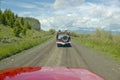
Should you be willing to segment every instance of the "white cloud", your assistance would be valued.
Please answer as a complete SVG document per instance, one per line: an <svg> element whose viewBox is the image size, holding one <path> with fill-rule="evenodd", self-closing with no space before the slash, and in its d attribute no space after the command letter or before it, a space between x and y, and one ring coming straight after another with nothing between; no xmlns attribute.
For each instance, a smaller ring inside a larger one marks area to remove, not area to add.
<svg viewBox="0 0 120 80"><path fill-rule="evenodd" d="M107 28L111 25L114 24L118 24L120 27L120 8L119 6L115 6L111 5L111 6L101 4L97 5L99 4L89 3L84 3L78 6L74 6L71 10L70 12L69 9L62 9L56 10L53 12L54 14L53 16L45 18L40 19L41 18L39 18L41 22L42 24L43 29L47 30L51 28L55 28L56 30L61 29L67 29L76 30L80 28L97 28L95 27ZM66 8L70 8L68 7L70 6L66 7ZM65 0L61 0L63 1ZM66 2L65 4L67 4ZM120 30L119 28L118 30ZM62 5L62 2L61 3ZM59 4L60 6L60 3Z"/></svg>
<svg viewBox="0 0 120 80"><path fill-rule="evenodd" d="M36 8L38 6L32 3L22 2L15 0L17 1L12 2L12 1L7 2L9 1L2 1L2 3L7 5L19 7L28 8Z"/></svg>
<svg viewBox="0 0 120 80"><path fill-rule="evenodd" d="M36 8L37 6L31 3L19 3L21 4L17 6L19 6L25 8Z"/></svg>
<svg viewBox="0 0 120 80"><path fill-rule="evenodd" d="M26 12L19 12L19 16L23 16L30 15L33 13L29 11L24 11Z"/></svg>
<svg viewBox="0 0 120 80"><path fill-rule="evenodd" d="M107 0L107 3L108 1L111 5L115 5L116 7L116 5L120 6L120 0Z"/></svg>
<svg viewBox="0 0 120 80"><path fill-rule="evenodd" d="M50 8L54 5L51 3L40 2L36 1L37 2L32 2L35 4L39 6L40 7L41 6L45 8Z"/></svg>
<svg viewBox="0 0 120 80"><path fill-rule="evenodd" d="M56 9L61 8L66 8L64 7L69 6L70 7L71 6L75 6L80 4L86 0L56 0L54 4L54 8Z"/></svg>
<svg viewBox="0 0 120 80"><path fill-rule="evenodd" d="M36 9L32 11L22 12L18 14L25 16L28 15L36 18L40 20L42 29L46 30L50 30L48 29L53 28L57 30L62 29L75 30L79 30L79 28L84 28L84 30L88 29L93 29L97 27L106 28L106 29L113 26L114 27L113 24L117 25L116 26L120 26L120 7L117 2L119 1L117 0L114 1L114 2L107 0L105 1L109 1L108 4L110 5L100 4L93 3L87 2L84 1L86 0L56 0L54 4L53 5L48 3L49 4L45 5L47 3L38 3L34 2L34 4L29 4L25 5L24 3L23 7L28 8L34 8ZM42 7L37 6L39 5L42 5ZM116 29L119 31L120 29ZM117 3L117 5L114 4ZM114 29L113 28L109 28L112 29ZM118 28L120 27L116 27Z"/></svg>

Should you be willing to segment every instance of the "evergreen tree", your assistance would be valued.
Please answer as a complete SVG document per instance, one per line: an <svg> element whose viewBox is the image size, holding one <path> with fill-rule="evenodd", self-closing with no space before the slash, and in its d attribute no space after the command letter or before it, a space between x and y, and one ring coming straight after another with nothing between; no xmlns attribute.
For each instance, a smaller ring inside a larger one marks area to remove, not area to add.
<svg viewBox="0 0 120 80"><path fill-rule="evenodd" d="M6 25L10 24L8 18L8 10L7 8L4 12L3 18L4 18L3 24Z"/></svg>
<svg viewBox="0 0 120 80"><path fill-rule="evenodd" d="M4 13L2 16L2 24L7 25L6 19L6 15Z"/></svg>
<svg viewBox="0 0 120 80"><path fill-rule="evenodd" d="M22 29L21 25L18 19L17 18L13 26L13 30L16 37L20 37L20 32L21 34Z"/></svg>
<svg viewBox="0 0 120 80"><path fill-rule="evenodd" d="M22 31L21 31L24 36L26 35L27 29L27 25L25 25L22 27Z"/></svg>
<svg viewBox="0 0 120 80"><path fill-rule="evenodd" d="M15 18L18 18L18 15L16 13Z"/></svg>
<svg viewBox="0 0 120 80"><path fill-rule="evenodd" d="M13 27L15 20L15 16L13 12L11 12L10 15L10 20L9 18L11 28L13 28Z"/></svg>
<svg viewBox="0 0 120 80"><path fill-rule="evenodd" d="M27 30L27 26L29 25L25 24L24 18L22 16L20 20L20 21L22 25L22 32L21 30L22 35L24 35L25 37Z"/></svg>
<svg viewBox="0 0 120 80"><path fill-rule="evenodd" d="M6 9L3 14L3 24L5 25L9 25L7 26L13 27L15 19L14 13L9 9Z"/></svg>
<svg viewBox="0 0 120 80"><path fill-rule="evenodd" d="M22 16L21 20L21 24L24 25L24 18Z"/></svg>
<svg viewBox="0 0 120 80"><path fill-rule="evenodd" d="M0 24L2 24L2 10L0 8Z"/></svg>
<svg viewBox="0 0 120 80"><path fill-rule="evenodd" d="M50 34L55 34L56 30L55 32L55 29L49 29Z"/></svg>
<svg viewBox="0 0 120 80"><path fill-rule="evenodd" d="M31 29L31 25L27 22L26 25L27 29Z"/></svg>

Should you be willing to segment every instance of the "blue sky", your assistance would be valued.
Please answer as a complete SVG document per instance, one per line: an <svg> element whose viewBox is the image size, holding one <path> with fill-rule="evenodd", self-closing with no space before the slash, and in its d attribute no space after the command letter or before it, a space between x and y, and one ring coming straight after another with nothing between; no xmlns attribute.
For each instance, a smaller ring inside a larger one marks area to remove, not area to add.
<svg viewBox="0 0 120 80"><path fill-rule="evenodd" d="M51 28L53 28L57 30L60 29L77 30L82 29L84 30L89 29L102 28L106 30L116 31L120 31L120 0L1 0L1 4L0 7L4 10L7 8L11 9L14 12L20 16L28 17L32 17L36 18L40 21L42 25L42 29L47 30L48 30Z"/></svg>

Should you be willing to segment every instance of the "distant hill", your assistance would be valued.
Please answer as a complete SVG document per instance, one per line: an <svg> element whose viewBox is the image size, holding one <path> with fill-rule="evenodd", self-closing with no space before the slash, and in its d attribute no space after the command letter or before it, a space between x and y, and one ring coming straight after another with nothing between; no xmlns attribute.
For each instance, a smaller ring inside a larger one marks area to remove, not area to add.
<svg viewBox="0 0 120 80"><path fill-rule="evenodd" d="M78 28L77 30L73 30L73 32L75 32L83 34L89 34L93 33L96 29L97 28ZM117 32L117 29L105 29L107 28L103 29L104 31L109 32L109 31L113 33L111 34L120 34L120 33L119 29Z"/></svg>
<svg viewBox="0 0 120 80"><path fill-rule="evenodd" d="M17 28L20 27L22 28L26 26L25 25L28 25L30 28L29 29L41 30L40 25L40 24L39 20L35 19L36 18L26 17L19 16L16 14L15 16L14 12L13 12L9 9L5 9L3 12L0 8L0 24L2 24L6 26L10 26L11 28L15 28L15 24ZM20 23L21 26L19 26ZM16 21L16 25L15 23ZM18 20L20 21L17 21ZM26 24L24 24L24 23L25 23Z"/></svg>
<svg viewBox="0 0 120 80"><path fill-rule="evenodd" d="M41 25L39 21L40 20L34 19L36 18L27 17L23 19L26 21L24 22L28 22L31 26L31 28L37 30L41 30Z"/></svg>

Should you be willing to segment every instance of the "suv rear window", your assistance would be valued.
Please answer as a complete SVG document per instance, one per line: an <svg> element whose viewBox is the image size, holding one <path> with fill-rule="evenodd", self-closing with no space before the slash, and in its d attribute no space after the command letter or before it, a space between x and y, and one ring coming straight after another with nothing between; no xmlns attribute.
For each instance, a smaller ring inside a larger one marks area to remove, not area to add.
<svg viewBox="0 0 120 80"><path fill-rule="evenodd" d="M67 34L58 34L57 37L57 39L61 39Z"/></svg>

